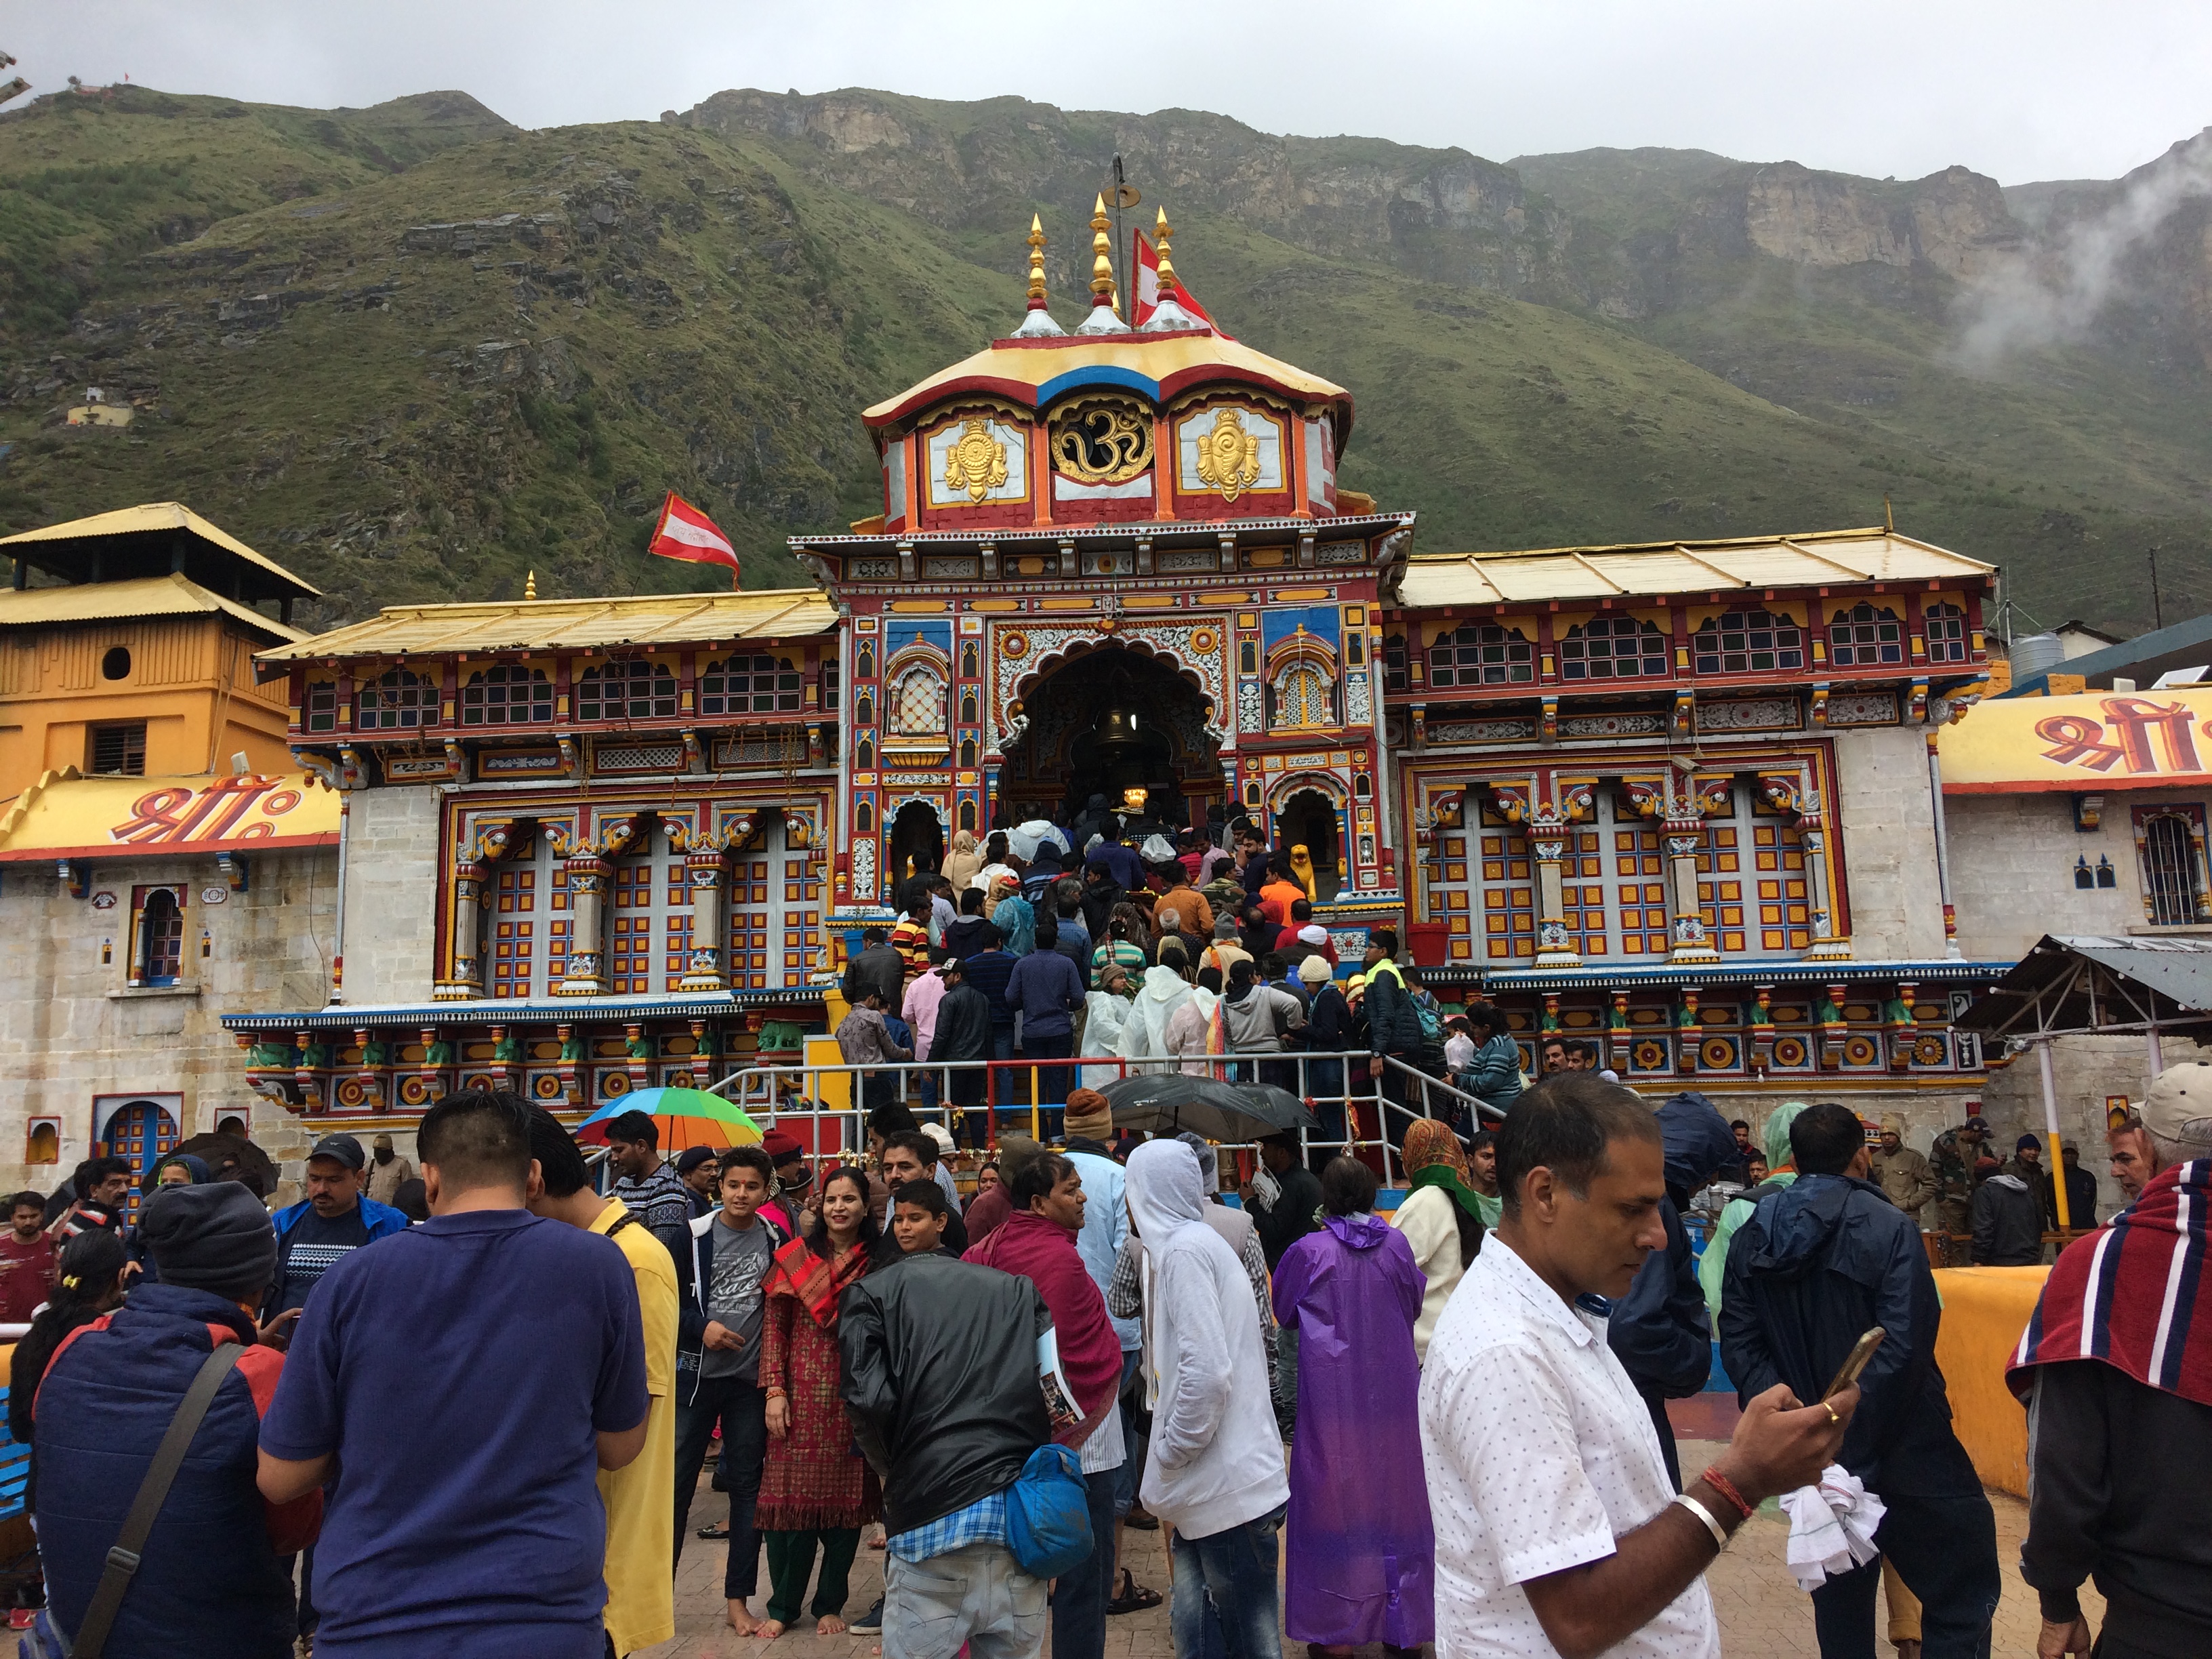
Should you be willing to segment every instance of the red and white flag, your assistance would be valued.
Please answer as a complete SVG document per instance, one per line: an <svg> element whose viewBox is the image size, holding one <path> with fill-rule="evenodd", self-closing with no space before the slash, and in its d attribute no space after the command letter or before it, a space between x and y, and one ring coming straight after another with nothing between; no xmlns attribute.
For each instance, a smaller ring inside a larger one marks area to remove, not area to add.
<svg viewBox="0 0 2212 1659"><path fill-rule="evenodd" d="M1142 230L1134 231L1133 262L1135 297L1133 326L1140 327L1151 318L1164 296L1157 252ZM1208 313L1192 297L1177 276L1170 283L1171 295L1187 312L1220 335L1220 331Z"/></svg>
<svg viewBox="0 0 2212 1659"><path fill-rule="evenodd" d="M688 562L724 565L732 571L732 589L738 586L739 562L732 544L705 513L693 506L669 491L647 550L652 555Z"/></svg>

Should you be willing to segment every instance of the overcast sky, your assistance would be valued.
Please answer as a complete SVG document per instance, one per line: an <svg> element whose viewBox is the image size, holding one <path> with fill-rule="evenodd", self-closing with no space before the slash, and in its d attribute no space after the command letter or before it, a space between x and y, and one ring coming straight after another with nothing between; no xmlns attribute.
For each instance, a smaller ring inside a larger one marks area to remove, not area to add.
<svg viewBox="0 0 2212 1659"><path fill-rule="evenodd" d="M460 88L526 126L652 118L733 86L817 92L854 84L955 100L1013 94L1069 107L1143 111L1179 106L1222 112L1271 132L1371 134L1414 144L1458 145L1490 158L1602 145L1688 147L1871 175L1917 176L1959 162L2004 181L2118 175L2212 123L2212 5L2199 0L1286 0L1074 6L733 0L0 0L0 40L38 90L131 78L165 88L307 106L366 105L408 92Z"/></svg>

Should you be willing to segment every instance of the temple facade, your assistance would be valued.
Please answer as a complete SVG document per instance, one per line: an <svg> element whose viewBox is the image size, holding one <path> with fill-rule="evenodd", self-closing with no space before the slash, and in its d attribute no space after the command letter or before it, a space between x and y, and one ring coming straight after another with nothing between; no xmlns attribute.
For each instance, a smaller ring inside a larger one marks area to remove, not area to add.
<svg viewBox="0 0 2212 1659"><path fill-rule="evenodd" d="M1378 503L1337 483L1355 411L1344 388L1239 343L1180 303L1170 252L1158 306L1124 320L1101 251L1089 316L1071 331L1052 319L1035 261L1029 309L1006 337L861 415L880 457L881 514L791 544L817 584L801 590L397 606L347 629L261 650L258 676L284 702L293 764L340 799L328 985L321 1000L258 1000L222 1011L264 1110L399 1128L445 1090L483 1079L579 1112L642 1085L704 1081L758 1056L789 1058L838 1011L833 981L852 939L959 835L1083 811L1095 798L1161 827L1255 821L1275 847L1305 848L1320 915L1352 965L1370 927L1397 927L1426 981L1449 1002L1485 994L1507 1008L1528 1052L1551 1030L1589 1044L1639 1091L1699 1090L1756 1104L1817 1096L1943 1121L1983 1090L1986 1059L1951 1019L2011 957L2019 925L1974 915L2005 896L1976 872L1957 882L1938 745L1984 690L1992 568L1882 527L1639 545L1474 553L1416 548L1416 503Z"/></svg>

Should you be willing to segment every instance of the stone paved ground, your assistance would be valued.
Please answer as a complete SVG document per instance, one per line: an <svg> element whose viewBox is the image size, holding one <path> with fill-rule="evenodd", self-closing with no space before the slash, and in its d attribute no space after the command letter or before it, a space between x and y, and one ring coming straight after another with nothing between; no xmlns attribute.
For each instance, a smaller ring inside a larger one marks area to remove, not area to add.
<svg viewBox="0 0 2212 1659"><path fill-rule="evenodd" d="M1718 1608L1726 1659L1804 1659L1814 1652L1810 1602L1790 1577L1784 1564L1785 1524L1761 1515L1742 1528L1708 1576ZM726 1546L689 1539L677 1586L677 1638L649 1651L652 1659L872 1659L876 1638L815 1637L807 1620L773 1644L738 1638L725 1626L721 1586ZM2003 1494L1992 1494L2005 1586L1992 1647L1995 1656L2032 1656L2039 1624L2034 1598L2020 1580L2016 1563L2027 1519L2024 1503ZM1173 1659L1165 1605L1160 1608L1109 1620L1107 1659ZM1159 1533L1130 1532L1126 1555L1139 1582L1165 1593L1168 1582ZM882 1552L862 1550L853 1575L848 1616L858 1616L880 1591ZM1705 1467L1722 1448L1716 1443L1684 1439L1680 1461L1691 1471ZM702 1484L694 1510L694 1525L722 1518L726 1504ZM2087 1586L2082 1596L2094 1628L2102 1617L2102 1603ZM758 1617L763 1599L757 1595L750 1607ZM763 1560L759 1583L764 1597L767 1579ZM1303 1659L1302 1653L1286 1649L1285 1659ZM1362 1658L1379 1659L1379 1648Z"/></svg>

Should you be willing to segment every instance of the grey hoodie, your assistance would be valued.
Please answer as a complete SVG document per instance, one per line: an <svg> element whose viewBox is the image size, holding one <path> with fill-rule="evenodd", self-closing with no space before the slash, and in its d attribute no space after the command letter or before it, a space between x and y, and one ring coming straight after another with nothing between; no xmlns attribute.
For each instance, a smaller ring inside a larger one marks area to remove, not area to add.
<svg viewBox="0 0 2212 1659"><path fill-rule="evenodd" d="M1136 1149L1127 1164L1126 1190L1134 1230L1146 1243L1146 1368L1157 1397L1148 1462L1139 1493L1147 1509L1187 1538L1202 1539L1267 1515L1289 1500L1281 1441L1273 1415L1260 1324L1249 1283L1237 1255L1205 1221L1200 1162L1188 1145L1155 1140Z"/></svg>

